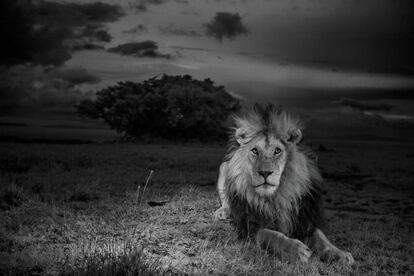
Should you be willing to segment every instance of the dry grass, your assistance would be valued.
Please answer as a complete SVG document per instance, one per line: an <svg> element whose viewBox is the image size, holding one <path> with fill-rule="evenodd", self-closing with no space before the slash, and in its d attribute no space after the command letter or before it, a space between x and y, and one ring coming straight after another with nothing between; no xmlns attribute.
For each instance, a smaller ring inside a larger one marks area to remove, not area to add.
<svg viewBox="0 0 414 276"><path fill-rule="evenodd" d="M325 141L322 148L315 144L327 183L326 207L329 226L328 235L338 246L352 252L357 262L353 267L335 263L327 265L314 257L307 266L284 263L260 250L254 244L237 240L229 222L212 222L212 213L219 205L215 184L218 165L225 148L212 146L192 146L109 144L71 145L0 144L0 274L122 275L184 274L247 275L373 275L414 274L413 254L414 196L413 190L414 166L414 148L407 144L378 144L338 143ZM151 169L155 170L139 206L135 203L137 186L143 187ZM147 200L168 202L161 206L151 207L146 204Z"/></svg>

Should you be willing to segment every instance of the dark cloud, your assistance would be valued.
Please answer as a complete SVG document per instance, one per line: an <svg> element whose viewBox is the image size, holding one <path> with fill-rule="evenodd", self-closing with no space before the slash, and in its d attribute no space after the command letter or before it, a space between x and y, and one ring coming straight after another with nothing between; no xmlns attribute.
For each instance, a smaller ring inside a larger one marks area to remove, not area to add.
<svg viewBox="0 0 414 276"><path fill-rule="evenodd" d="M86 39L79 39L75 40L72 40L66 43L66 44L70 49L75 51L86 50L103 50L104 48L104 46L94 43L88 42L88 40Z"/></svg>
<svg viewBox="0 0 414 276"><path fill-rule="evenodd" d="M168 0L136 0L132 2L129 2L128 6L133 9L134 9L136 13L140 13L145 12L149 9L147 7L150 5L161 5L166 3L170 1ZM175 0L176 3L183 4L187 4L190 3L186 0Z"/></svg>
<svg viewBox="0 0 414 276"><path fill-rule="evenodd" d="M68 9L72 9L80 13L85 17L87 21L98 22L113 22L117 20L124 15L124 13L121 7L117 5L113 5L100 2L95 2L93 3L88 3L84 4L76 3L70 3L66 4L67 10Z"/></svg>
<svg viewBox="0 0 414 276"><path fill-rule="evenodd" d="M77 3L38 1L30 7L31 9L32 15L39 24L48 24L53 23L58 25L71 26L80 26L89 23L99 23L114 22L124 15L124 13L121 7L117 5L113 5L100 2L96 2L83 4Z"/></svg>
<svg viewBox="0 0 414 276"><path fill-rule="evenodd" d="M178 27L173 24L169 24L171 25L159 26L158 25L158 30L163 34L170 34L182 36L198 37L202 35L194 30L190 30Z"/></svg>
<svg viewBox="0 0 414 276"><path fill-rule="evenodd" d="M141 0L137 2L136 5L159 5L164 4L170 1L171 0ZM174 2L181 4L189 4L189 1L187 0L174 0Z"/></svg>
<svg viewBox="0 0 414 276"><path fill-rule="evenodd" d="M146 27L147 26L141 25L143 24L138 24L138 25L128 30L123 31L124 33L137 34L147 33L148 31Z"/></svg>
<svg viewBox="0 0 414 276"><path fill-rule="evenodd" d="M70 58L70 54L63 44L63 40L71 36L71 30L60 26L52 25L51 26L42 24L35 20L35 6L28 7L24 6L19 2L10 0L0 1L0 16L2 19L0 26L0 36L4 42L8 42L2 44L3 48L0 52L0 63L10 65L27 62L46 64L60 64Z"/></svg>
<svg viewBox="0 0 414 276"><path fill-rule="evenodd" d="M55 79L59 79L67 82L73 85L77 85L87 83L92 84L100 82L100 78L92 73L83 68L84 67L66 67L58 68L49 72L50 76Z"/></svg>
<svg viewBox="0 0 414 276"><path fill-rule="evenodd" d="M220 40L226 37L230 39L234 39L237 35L246 34L249 32L242 22L241 16L237 13L217 12L214 18L210 22L205 24L206 30L207 35L212 36Z"/></svg>
<svg viewBox="0 0 414 276"><path fill-rule="evenodd" d="M390 111L393 107L393 106L387 103L379 102L374 102L357 100L350 98L341 98L340 100L332 102L335 104L346 106L362 111Z"/></svg>
<svg viewBox="0 0 414 276"><path fill-rule="evenodd" d="M203 48L197 47L193 47L177 46L172 46L170 47L178 50L184 50L197 51L208 52L212 52L212 50L210 49Z"/></svg>
<svg viewBox="0 0 414 276"><path fill-rule="evenodd" d="M170 1L171 0L140 0L136 2L138 3L132 3L132 5L144 5L142 6L149 5L161 5L166 3ZM188 0L175 0L173 1L180 4L184 4L186 5L190 3Z"/></svg>
<svg viewBox="0 0 414 276"><path fill-rule="evenodd" d="M107 22L111 22L116 20L123 15L122 9L116 5L106 4L99 2L85 4L73 3L62 3L43 1L21 1L5 0L0 2L0 16L2 19L2 24L0 24L0 36L2 40L8 42L3 44L3 50L0 54L0 63L10 65L29 62L36 64L47 65L61 65L71 57L71 50L81 48L87 48L81 46L80 40L85 39L83 44L94 45L93 41L104 42L110 41L111 37L102 24ZM71 48L71 42L79 46ZM78 31L83 28L83 32Z"/></svg>
<svg viewBox="0 0 414 276"><path fill-rule="evenodd" d="M104 49L104 45L112 40L112 36L108 33L108 28L100 24L87 24L86 26L74 27L71 39L65 40L64 45L71 50L87 50L100 49Z"/></svg>
<svg viewBox="0 0 414 276"><path fill-rule="evenodd" d="M109 48L107 52L118 53L122 55L128 55L137 57L141 57L164 58L170 58L170 55L166 54L162 54L158 52L158 46L156 42L149 40L148 41L138 42L132 42L118 45L118 46L111 48Z"/></svg>
<svg viewBox="0 0 414 276"><path fill-rule="evenodd" d="M142 4L156 5L160 5L165 3L168 1L166 0L140 0L139 2Z"/></svg>
<svg viewBox="0 0 414 276"><path fill-rule="evenodd" d="M79 35L81 37L85 37L94 40L102 42L109 42L113 39L109 33L107 28L99 24L87 24L83 29Z"/></svg>
<svg viewBox="0 0 414 276"><path fill-rule="evenodd" d="M146 12L148 8L147 7L147 6L152 5L161 5L166 3L170 1L168 0L137 0L133 2L129 2L129 7L135 10L136 13ZM190 3L186 0L175 0L176 3L183 4L187 4Z"/></svg>
<svg viewBox="0 0 414 276"><path fill-rule="evenodd" d="M94 83L99 82L99 78L80 67L70 68L66 67L58 69L47 69L41 66L31 66L17 65L19 66L6 67L4 66L0 67L0 115L6 115L33 112L53 112L64 113L74 111L73 106L86 96L76 86L85 83Z"/></svg>

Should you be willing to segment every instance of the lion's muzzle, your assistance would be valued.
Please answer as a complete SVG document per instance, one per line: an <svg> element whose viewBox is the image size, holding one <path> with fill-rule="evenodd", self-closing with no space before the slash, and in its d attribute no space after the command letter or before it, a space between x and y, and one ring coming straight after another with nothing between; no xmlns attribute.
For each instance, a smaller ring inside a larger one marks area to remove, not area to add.
<svg viewBox="0 0 414 276"><path fill-rule="evenodd" d="M267 177L273 173L273 171L266 171L260 170L259 169L258 174L262 176L265 180L266 182Z"/></svg>

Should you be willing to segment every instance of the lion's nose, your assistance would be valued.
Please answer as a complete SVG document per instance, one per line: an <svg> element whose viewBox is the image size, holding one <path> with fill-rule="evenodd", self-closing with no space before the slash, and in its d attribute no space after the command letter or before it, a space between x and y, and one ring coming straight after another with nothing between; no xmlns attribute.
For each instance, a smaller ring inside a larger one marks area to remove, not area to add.
<svg viewBox="0 0 414 276"><path fill-rule="evenodd" d="M258 171L259 174L265 178L263 179L268 179L266 178L274 172L272 171Z"/></svg>

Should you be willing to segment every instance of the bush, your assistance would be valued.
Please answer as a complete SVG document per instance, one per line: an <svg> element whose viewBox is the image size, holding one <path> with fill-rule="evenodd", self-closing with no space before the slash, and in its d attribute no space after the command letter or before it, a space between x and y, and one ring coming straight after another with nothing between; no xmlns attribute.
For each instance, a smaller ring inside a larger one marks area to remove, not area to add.
<svg viewBox="0 0 414 276"><path fill-rule="evenodd" d="M97 98L93 100L84 100L77 107L78 112L84 116L103 119L110 127L124 134L136 137L146 136L173 139L195 139L203 141L219 140L226 137L225 123L228 116L231 112L237 111L240 107L239 101L226 92L223 86L216 86L209 78L202 81L192 79L190 75L178 76L171 76L165 75L160 78L154 77L140 83L128 82L122 82L97 92Z"/></svg>

